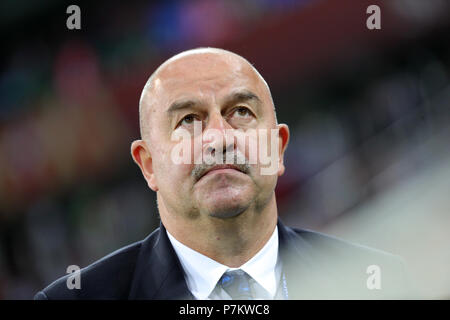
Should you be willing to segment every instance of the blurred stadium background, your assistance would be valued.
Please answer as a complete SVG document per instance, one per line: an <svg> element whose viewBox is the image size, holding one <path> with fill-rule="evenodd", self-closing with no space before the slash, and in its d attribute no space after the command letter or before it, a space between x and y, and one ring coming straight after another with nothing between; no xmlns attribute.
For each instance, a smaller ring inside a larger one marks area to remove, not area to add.
<svg viewBox="0 0 450 320"><path fill-rule="evenodd" d="M317 230L401 255L407 263L413 283L422 296L428 298L450 298L450 71L450 2L445 0L357 0L216 0L127 2L121 1L44 1L4 0L0 5L0 25L2 41L0 68L0 299L30 299L36 291L65 273L68 265L84 266L120 247L143 238L159 225L154 195L147 187L129 153L130 142L138 137L138 99L146 79L161 62L181 50L203 46L221 47L242 55L255 65L271 86L279 120L291 127L291 140L286 154L287 172L278 182L277 193L280 217L289 225ZM381 30L368 30L366 8L373 3L381 7ZM66 9L72 3L81 7L81 30L68 30Z"/></svg>

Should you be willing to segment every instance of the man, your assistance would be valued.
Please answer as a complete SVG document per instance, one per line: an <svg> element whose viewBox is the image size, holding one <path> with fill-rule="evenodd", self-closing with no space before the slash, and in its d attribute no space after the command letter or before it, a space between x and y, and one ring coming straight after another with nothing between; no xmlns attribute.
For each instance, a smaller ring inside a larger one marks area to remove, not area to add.
<svg viewBox="0 0 450 320"><path fill-rule="evenodd" d="M401 297L404 288L402 263L394 256L374 250L354 245L315 232L288 228L278 218L276 200L274 191L278 177L284 173L283 155L289 140L288 125L277 123L274 105L268 85L254 67L241 56L221 49L201 48L180 53L163 63L151 76L143 90L140 102L141 140L133 141L131 148L132 157L140 168L149 188L156 192L161 225L144 240L118 250L80 271L80 289L67 289L66 275L35 295L35 299L279 299L322 298L372 298ZM262 161L265 151L271 155L269 161Z"/></svg>

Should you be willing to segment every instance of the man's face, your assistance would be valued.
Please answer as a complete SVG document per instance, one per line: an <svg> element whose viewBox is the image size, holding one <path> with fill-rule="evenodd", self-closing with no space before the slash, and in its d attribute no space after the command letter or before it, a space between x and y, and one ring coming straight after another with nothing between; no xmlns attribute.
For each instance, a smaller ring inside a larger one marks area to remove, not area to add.
<svg viewBox="0 0 450 320"><path fill-rule="evenodd" d="M143 115L148 131L145 143L149 157L147 162L142 161L141 170L148 170L148 174L144 174L151 188L159 193L159 206L164 205L167 211L187 217L210 216L221 218L229 218L240 214L250 207L259 210L272 198L278 175L282 174L284 169L281 158L276 171L269 175L262 174L260 161L249 164L250 153L260 149L257 141L262 129L266 129L267 142L270 143L270 130L280 128L276 124L272 101L267 87L260 77L244 60L230 54L204 53L197 53L182 57L166 65L157 73L150 91L143 97L147 107ZM205 155L214 156L216 152L226 153L231 152L246 159L246 164L224 167L216 163L204 164ZM177 164L174 160L174 148L179 148L180 144L192 152L188 162ZM281 156L287 143L288 135L287 126L281 125L284 136L278 139L280 143L275 153ZM258 135L240 140L236 137L252 130ZM188 134L189 139L177 140L172 137L181 133ZM258 146L253 150L249 145ZM270 145L267 152L271 152Z"/></svg>

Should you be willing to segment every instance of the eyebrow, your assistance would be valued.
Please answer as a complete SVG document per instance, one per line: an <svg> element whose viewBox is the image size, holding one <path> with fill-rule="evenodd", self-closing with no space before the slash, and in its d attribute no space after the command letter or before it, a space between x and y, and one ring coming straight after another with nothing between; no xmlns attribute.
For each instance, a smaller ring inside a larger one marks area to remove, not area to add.
<svg viewBox="0 0 450 320"><path fill-rule="evenodd" d="M232 93L225 98L225 105L228 105L240 102L244 102L248 101L253 100L257 102L257 107L259 107L261 100L257 95L252 92L248 90L244 90ZM189 99L183 100L176 101L171 104L166 112L170 114L183 109L187 109L191 108L196 105L201 104L200 100L194 99Z"/></svg>
<svg viewBox="0 0 450 320"><path fill-rule="evenodd" d="M240 102L245 102L253 100L257 102L257 106L262 103L261 99L254 93L248 90L241 90L243 91L238 91L231 94L226 98L225 99L225 104L232 104Z"/></svg>
<svg viewBox="0 0 450 320"><path fill-rule="evenodd" d="M195 105L199 104L199 102L198 100L190 99L188 100L181 100L173 102L167 110L167 113L173 113L180 110L185 109L187 109L192 107Z"/></svg>

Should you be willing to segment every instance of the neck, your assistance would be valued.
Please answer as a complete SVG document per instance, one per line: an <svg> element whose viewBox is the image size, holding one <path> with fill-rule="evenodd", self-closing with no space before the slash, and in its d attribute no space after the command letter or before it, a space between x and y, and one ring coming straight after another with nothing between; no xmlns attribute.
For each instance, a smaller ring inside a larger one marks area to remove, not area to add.
<svg viewBox="0 0 450 320"><path fill-rule="evenodd" d="M255 208L249 208L236 217L224 219L207 216L200 216L194 219L172 215L165 210L165 206L160 207L160 213L162 222L167 230L180 242L194 250L216 261L229 267L236 268L241 266L255 255L269 240L275 229L277 221L277 207L274 193L266 206L256 212Z"/></svg>

